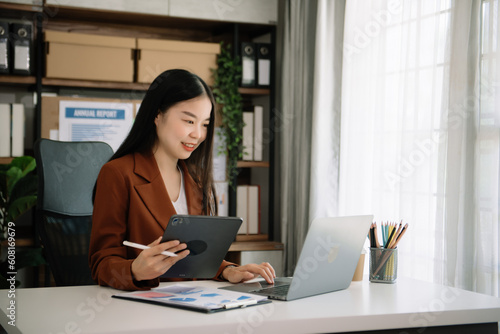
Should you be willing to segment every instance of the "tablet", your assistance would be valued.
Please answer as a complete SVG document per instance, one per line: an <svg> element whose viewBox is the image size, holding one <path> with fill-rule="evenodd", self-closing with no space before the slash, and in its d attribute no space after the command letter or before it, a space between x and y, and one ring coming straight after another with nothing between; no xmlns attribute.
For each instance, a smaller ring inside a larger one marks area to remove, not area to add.
<svg viewBox="0 0 500 334"><path fill-rule="evenodd" d="M188 215L172 215L165 231L161 242L173 240L178 240L182 243L186 243L190 253L187 257L179 261L175 264L164 274L160 277L175 278L213 278L216 274L233 241L235 240L236 236L242 222L242 218L235 217L202 216Z"/></svg>

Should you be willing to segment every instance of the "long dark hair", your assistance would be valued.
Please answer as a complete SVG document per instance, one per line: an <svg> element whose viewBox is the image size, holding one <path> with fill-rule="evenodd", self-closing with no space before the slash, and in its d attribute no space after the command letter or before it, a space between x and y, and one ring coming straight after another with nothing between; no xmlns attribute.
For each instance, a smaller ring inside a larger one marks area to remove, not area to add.
<svg viewBox="0 0 500 334"><path fill-rule="evenodd" d="M163 72L152 82L141 104L133 125L126 138L111 158L110 161L135 152L147 153L151 152L157 140L156 126L154 121L158 113L164 113L175 104L201 96L207 96L211 102L210 122L208 126L206 138L185 162L191 176L203 191L203 199L202 208L203 214L216 215L218 211L213 181L212 164L212 156L215 116L215 100L209 87L199 76L185 70L177 69L171 69Z"/></svg>

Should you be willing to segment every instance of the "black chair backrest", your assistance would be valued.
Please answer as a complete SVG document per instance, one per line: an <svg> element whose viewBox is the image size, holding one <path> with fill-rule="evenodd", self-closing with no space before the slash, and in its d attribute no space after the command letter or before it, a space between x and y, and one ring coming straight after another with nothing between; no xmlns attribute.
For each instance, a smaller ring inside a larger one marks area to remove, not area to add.
<svg viewBox="0 0 500 334"><path fill-rule="evenodd" d="M88 253L93 205L92 198L93 189L99 172L103 164L107 162L114 152L109 145L103 142L64 142L45 139L39 139L35 144L34 150L39 178L37 212L37 233L44 248L45 255L56 284L60 286L81 285L95 284L91 277L88 261Z"/></svg>

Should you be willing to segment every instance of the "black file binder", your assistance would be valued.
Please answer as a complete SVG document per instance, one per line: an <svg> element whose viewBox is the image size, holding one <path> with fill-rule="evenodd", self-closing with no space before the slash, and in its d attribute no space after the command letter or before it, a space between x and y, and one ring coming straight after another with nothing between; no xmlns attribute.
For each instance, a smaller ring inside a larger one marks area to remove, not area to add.
<svg viewBox="0 0 500 334"><path fill-rule="evenodd" d="M257 49L257 86L262 87L269 87L271 79L271 61L272 57L271 44L267 43L256 43Z"/></svg>
<svg viewBox="0 0 500 334"><path fill-rule="evenodd" d="M6 21L0 21L0 73L9 73L10 71L9 65L10 57L9 36L9 23Z"/></svg>
<svg viewBox="0 0 500 334"><path fill-rule="evenodd" d="M10 27L10 43L12 47L12 57L11 65L12 73L14 74L31 75L31 61L32 39L32 26L27 24L17 23L12 23Z"/></svg>
<svg viewBox="0 0 500 334"><path fill-rule="evenodd" d="M256 84L256 51L254 43L247 42L243 42L241 45L242 72L241 87L254 87Z"/></svg>

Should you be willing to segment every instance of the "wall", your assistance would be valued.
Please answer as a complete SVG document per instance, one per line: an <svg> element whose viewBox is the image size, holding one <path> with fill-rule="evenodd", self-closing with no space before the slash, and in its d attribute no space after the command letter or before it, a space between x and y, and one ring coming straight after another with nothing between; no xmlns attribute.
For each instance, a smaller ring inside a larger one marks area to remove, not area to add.
<svg viewBox="0 0 500 334"><path fill-rule="evenodd" d="M202 19L220 21L267 24L276 24L278 15L277 0L216 0L212 1L200 0L150 0L146 1L128 0L111 0L106 1L96 0L47 0L46 3L50 5L64 6L108 10L159 15L166 15L174 17Z"/></svg>

